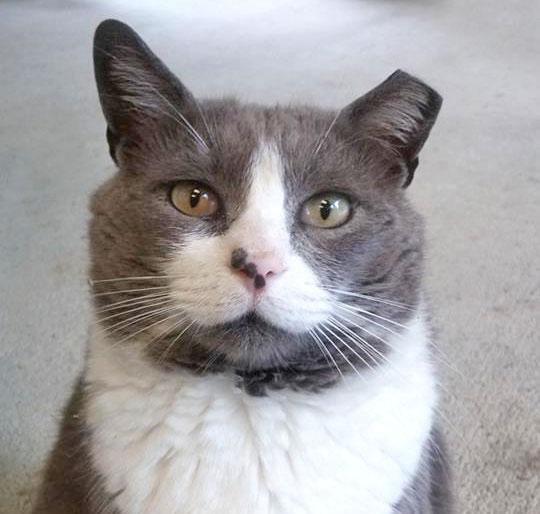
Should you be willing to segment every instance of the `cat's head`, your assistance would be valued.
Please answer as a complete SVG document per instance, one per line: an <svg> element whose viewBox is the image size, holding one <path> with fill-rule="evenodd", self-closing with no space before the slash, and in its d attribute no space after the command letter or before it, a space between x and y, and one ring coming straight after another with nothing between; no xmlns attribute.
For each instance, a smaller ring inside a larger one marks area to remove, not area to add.
<svg viewBox="0 0 540 514"><path fill-rule="evenodd" d="M144 340L150 356L165 364L178 363L196 368L231 367L245 373L265 369L321 369L329 376L334 363L362 365L361 358L376 360L361 340L384 353L385 327L397 330L418 304L422 254L422 227L418 216L411 210L404 196L418 162L418 154L427 137L442 103L439 95L422 82L399 70L370 92L336 113L309 107L265 107L228 100L198 101L128 26L111 19L102 23L96 31L94 55L98 91L107 123L107 140L119 172L96 192L92 205L91 241L93 290L101 325L123 342Z"/></svg>

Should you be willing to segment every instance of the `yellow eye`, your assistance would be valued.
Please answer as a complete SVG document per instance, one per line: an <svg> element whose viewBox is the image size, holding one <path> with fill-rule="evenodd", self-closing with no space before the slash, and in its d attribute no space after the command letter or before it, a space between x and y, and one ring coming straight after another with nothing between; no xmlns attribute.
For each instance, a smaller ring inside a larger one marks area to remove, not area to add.
<svg viewBox="0 0 540 514"><path fill-rule="evenodd" d="M189 216L196 217L208 217L212 215L217 211L218 205L218 200L216 195L207 186L193 182L182 182L175 185L171 192L171 201L176 208L183 213Z"/></svg>
<svg viewBox="0 0 540 514"><path fill-rule="evenodd" d="M351 208L349 200L343 195L336 193L327 193L315 196L308 200L302 207L301 218L304 223L321 228L334 228L343 224L349 219Z"/></svg>

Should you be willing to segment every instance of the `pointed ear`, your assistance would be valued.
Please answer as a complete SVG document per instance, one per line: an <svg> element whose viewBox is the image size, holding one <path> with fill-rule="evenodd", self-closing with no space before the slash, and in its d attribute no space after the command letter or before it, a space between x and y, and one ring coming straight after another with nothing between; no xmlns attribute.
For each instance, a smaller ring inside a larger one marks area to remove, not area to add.
<svg viewBox="0 0 540 514"><path fill-rule="evenodd" d="M398 181L402 187L407 187L413 179L414 172L418 164L418 155L430 132L442 104L442 97L434 90L418 79L400 70L399 69L378 86L346 107L340 115L340 122L351 137L355 137L360 143L377 152L387 161L389 170L388 178Z"/></svg>
<svg viewBox="0 0 540 514"><path fill-rule="evenodd" d="M155 137L156 131L172 124L179 124L195 144L204 143L192 125L197 109L193 96L154 54L136 33L128 26L116 20L109 19L102 22L95 32L93 52L95 75L100 101L107 123L107 136L111 155L116 163L119 151L125 144L139 146L151 137Z"/></svg>

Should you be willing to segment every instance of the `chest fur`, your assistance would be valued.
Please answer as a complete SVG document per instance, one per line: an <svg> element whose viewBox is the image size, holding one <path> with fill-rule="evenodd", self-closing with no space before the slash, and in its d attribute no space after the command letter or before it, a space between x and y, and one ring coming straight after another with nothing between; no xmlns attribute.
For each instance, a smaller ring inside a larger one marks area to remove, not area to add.
<svg viewBox="0 0 540 514"><path fill-rule="evenodd" d="M272 392L267 397L250 397L237 388L233 377L225 374L199 377L186 373L167 374L151 367L134 353L125 354L96 337L92 343L87 377L90 390L87 416L92 432L91 451L95 466L104 478L107 491L116 496L115 503L122 514L197 514L201 513L270 514L388 514L413 475L430 429L434 397L434 385L427 357L422 327L416 327L410 334L404 351L390 357L392 361L388 367L345 379L343 383L322 393Z"/></svg>

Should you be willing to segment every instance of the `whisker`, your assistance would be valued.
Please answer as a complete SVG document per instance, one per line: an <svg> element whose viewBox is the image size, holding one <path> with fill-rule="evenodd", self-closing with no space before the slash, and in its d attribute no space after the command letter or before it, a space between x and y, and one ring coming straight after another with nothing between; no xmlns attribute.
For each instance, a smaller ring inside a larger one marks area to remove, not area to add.
<svg viewBox="0 0 540 514"><path fill-rule="evenodd" d="M453 366L445 357L441 350L437 348L436 344L432 341L430 341L430 345L437 351L438 355L435 355L433 351L431 354L432 358L436 360L463 378L462 373ZM403 335L398 333L386 326L355 312L344 309L350 314L375 325L387 331L398 338L403 338ZM379 340L397 352L400 352L395 346L386 341L376 334L370 331L366 328L360 325L355 324L347 318L336 314L338 316L371 335ZM407 329L406 326L397 324L405 329ZM391 323L391 320L383 319Z"/></svg>
<svg viewBox="0 0 540 514"><path fill-rule="evenodd" d="M354 322L346 317L336 313L334 315L349 323L355 327L360 329L364 331L381 342L395 352L395 353L403 355L403 351L398 348L394 345L389 342L371 331L365 327ZM431 353L431 357L436 360L437 360L457 373L462 376L460 372L451 366L451 364L440 359L437 359L437 357ZM441 384L438 384L439 388L448 394L453 396L451 392ZM403 336L399 334L393 333L395 336L402 338ZM373 321L368 319L364 319L367 321L373 323Z"/></svg>
<svg viewBox="0 0 540 514"><path fill-rule="evenodd" d="M395 331L390 328L375 321L362 315L363 314L368 314L374 317L382 320L397 326L404 329L408 328L397 321L393 321L377 314L367 311L363 309L354 309L345 303L336 305L337 308L347 312L352 315L362 319L370 322L379 327L383 328L389 332L401 338L401 334L399 334Z"/></svg>
<svg viewBox="0 0 540 514"><path fill-rule="evenodd" d="M321 333L343 358L350 366L358 376L362 376L361 374L351 361L350 361L340 348L333 342L323 330L322 326L316 328Z"/></svg>
<svg viewBox="0 0 540 514"><path fill-rule="evenodd" d="M325 350L335 366L342 379L345 380L345 377L341 369L334 358L329 350L317 333L313 330L313 336L318 340L321 345ZM320 333L328 339L328 338L329 337L324 334L319 327L315 327L315 330L319 330Z"/></svg>
<svg viewBox="0 0 540 514"><path fill-rule="evenodd" d="M327 321L333 327L350 340L353 344L357 345L359 349L365 352L377 367L381 362L375 358L373 354L372 350L376 350L375 348L357 334L341 323L335 318L331 316ZM384 357L379 351L380 357Z"/></svg>
<svg viewBox="0 0 540 514"><path fill-rule="evenodd" d="M150 110L156 111L178 123L183 128L185 128L192 141L198 146L202 144L208 152L208 147L202 138L180 113L177 113L184 119L179 119L171 113L164 110L153 104L144 102L140 100L136 100L132 97L123 96L122 98L134 105L136 109L140 109L141 107L145 107ZM158 94L160 96L164 99L165 98Z"/></svg>
<svg viewBox="0 0 540 514"><path fill-rule="evenodd" d="M338 119L340 114L341 114L342 110L339 110L334 117L324 133L320 139L315 149L310 158L310 160L315 158L322 147L324 143L327 139L331 131Z"/></svg>
<svg viewBox="0 0 540 514"><path fill-rule="evenodd" d="M132 309L128 309L127 311L123 311L103 318L100 318L96 321L100 322L100 323L109 319L112 319L122 315L128 314L132 312L136 312L145 309L161 305L172 302L172 300L168 299L163 299L151 304L139 306Z"/></svg>
<svg viewBox="0 0 540 514"><path fill-rule="evenodd" d="M158 362L162 362L165 358L167 354L172 348L181 338L185 333L195 322L196 321L191 321L173 340L167 347L158 360Z"/></svg>
<svg viewBox="0 0 540 514"><path fill-rule="evenodd" d="M141 288L129 289L109 291L108 292L94 293L93 296L97 297L113 295L118 294L132 293L137 292L141 292L153 290L157 290L168 289L170 286L152 286L154 287Z"/></svg>
<svg viewBox="0 0 540 514"><path fill-rule="evenodd" d="M148 85L173 111L175 113L180 117L180 120L176 120L181 124L180 121L184 123L184 125L196 140L209 152L209 148L207 144L193 126L181 112L165 97L150 83L146 82L142 82L143 85Z"/></svg>
<svg viewBox="0 0 540 514"><path fill-rule="evenodd" d="M385 299L364 294L356 293L352 292L325 286L325 289L329 290L329 291L345 295L364 299L378 303L381 303L400 308L413 311L415 310L412 305L405 304L391 300Z"/></svg>
<svg viewBox="0 0 540 514"><path fill-rule="evenodd" d="M406 380L408 379L400 372L396 368L388 358L376 348L367 341L354 332L345 325L338 320L334 319L334 321L344 328L343 329L350 333L350 335L365 345L378 355L395 373L403 379ZM393 346L386 342L381 339L384 344L393 348ZM363 329L363 327L356 325L359 328ZM380 364L380 361L375 361L379 364ZM396 353L401 353L400 351Z"/></svg>
<svg viewBox="0 0 540 514"><path fill-rule="evenodd" d="M384 359L391 370L393 372L403 380L405 381L409 380L404 374L397 370L390 360L367 342L351 331L351 334L357 337L364 342L379 354ZM355 326L367 332L380 340L385 344L393 349L397 353L403 353L398 350L391 344L365 329L364 327L355 324L346 318L339 315L337 315L346 321L351 323ZM439 417L444 420L447 425L457 432L455 426L451 423L438 406L433 407ZM439 382L436 387L451 397L456 398L455 394L454 394L446 388ZM340 323L342 326L350 331L346 326ZM339 323L337 319L335 321Z"/></svg>
<svg viewBox="0 0 540 514"><path fill-rule="evenodd" d="M335 337L353 353L365 366L372 370L374 369L361 355L344 340L338 335L330 328L324 323L323 322L322 326Z"/></svg>
<svg viewBox="0 0 540 514"><path fill-rule="evenodd" d="M173 331L174 330L187 320L187 317L183 316L185 317L180 318L180 320L176 322L171 326L167 327L163 330L155 337L151 339L151 340L144 344L144 348L146 348L162 339L167 334Z"/></svg>
<svg viewBox="0 0 540 514"><path fill-rule="evenodd" d="M462 379L465 379L465 377L461 371L453 365L446 354L435 342L431 340L430 343L431 348L433 348L434 352L432 352L432 357L438 362L444 365L448 369L452 371Z"/></svg>
<svg viewBox="0 0 540 514"><path fill-rule="evenodd" d="M166 275L150 275L148 276L138 276L122 277L105 279L95 280L90 279L89 281L90 285L94 285L94 284L114 282L120 281L141 280L167 279L174 278L174 276Z"/></svg>
<svg viewBox="0 0 540 514"><path fill-rule="evenodd" d="M101 308L95 309L96 313L104 312L121 308L125 308L134 305L148 303L159 299L168 297L170 293L155 293L157 294L144 295L139 297L131 298L112 303Z"/></svg>
<svg viewBox="0 0 540 514"><path fill-rule="evenodd" d="M177 310L177 306L171 306L167 307L163 307L147 312L139 313L138 315L132 316L124 320L117 322L109 327L103 327L103 330L111 334L112 334L120 330L123 330L127 327L140 322L148 318L150 318L168 311Z"/></svg>
<svg viewBox="0 0 540 514"><path fill-rule="evenodd" d="M220 343L211 353L204 366L201 366L197 369L199 369L201 373L205 373L214 363L220 356L220 351L225 345L225 343Z"/></svg>
<svg viewBox="0 0 540 514"><path fill-rule="evenodd" d="M397 352L400 352L395 347L395 345L393 345L375 333L370 331L369 329L361 325L356 323L345 316L337 313L333 314L342 320L347 322L353 326L364 331L369 335L379 340L384 344ZM373 323L377 323L367 318L361 317L366 321ZM401 338L402 336L401 334L393 333L395 335Z"/></svg>
<svg viewBox="0 0 540 514"><path fill-rule="evenodd" d="M194 99L196 106L204 125L207 133L207 135L212 146L215 146L215 139L213 136L206 118L201 107L199 102L195 99Z"/></svg>
<svg viewBox="0 0 540 514"><path fill-rule="evenodd" d="M337 363L323 342L319 337L311 328L308 332L315 342L323 355L330 366L333 365L336 369L342 378L344 378L341 371Z"/></svg>
<svg viewBox="0 0 540 514"><path fill-rule="evenodd" d="M122 339L121 340L114 343L113 346L119 345L137 335L144 331L145 331L157 325L175 317L184 314L181 312L176 312L176 313L155 322L137 331Z"/></svg>

